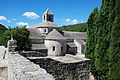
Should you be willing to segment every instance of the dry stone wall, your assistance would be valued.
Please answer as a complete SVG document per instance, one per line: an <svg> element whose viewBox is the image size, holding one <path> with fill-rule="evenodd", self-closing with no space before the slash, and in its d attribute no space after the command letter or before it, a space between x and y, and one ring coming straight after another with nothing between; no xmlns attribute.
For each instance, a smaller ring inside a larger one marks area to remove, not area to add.
<svg viewBox="0 0 120 80"><path fill-rule="evenodd" d="M9 63L8 67L9 65L8 70L8 80L54 80L53 76L46 72L46 70L41 68L37 65L32 62L31 62L27 59L19 54L15 53L16 54L11 53L10 55L9 53Z"/></svg>
<svg viewBox="0 0 120 80"><path fill-rule="evenodd" d="M26 57L45 57L47 55L42 53L41 53L37 51L19 51L18 53L23 56Z"/></svg>
<svg viewBox="0 0 120 80"><path fill-rule="evenodd" d="M47 72L48 72L54 76L55 78L55 80L89 80L89 66L90 68L89 64L89 60L86 60L75 62L66 63L51 59L52 58L40 58L38 59L31 59L31 61L37 64L41 67L47 70Z"/></svg>

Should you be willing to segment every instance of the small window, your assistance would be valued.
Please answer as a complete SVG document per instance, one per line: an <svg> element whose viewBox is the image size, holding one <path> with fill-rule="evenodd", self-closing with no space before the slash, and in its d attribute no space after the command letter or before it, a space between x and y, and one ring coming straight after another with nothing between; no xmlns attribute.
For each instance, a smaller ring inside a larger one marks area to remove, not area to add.
<svg viewBox="0 0 120 80"><path fill-rule="evenodd" d="M53 46L53 51L55 51L55 46Z"/></svg>
<svg viewBox="0 0 120 80"><path fill-rule="evenodd" d="M61 46L61 51L63 51L63 46Z"/></svg>
<svg viewBox="0 0 120 80"><path fill-rule="evenodd" d="M44 22L45 20L45 14L44 16Z"/></svg>
<svg viewBox="0 0 120 80"><path fill-rule="evenodd" d="M48 17L48 21L52 21L52 16L50 14Z"/></svg>
<svg viewBox="0 0 120 80"><path fill-rule="evenodd" d="M44 29L44 32L46 32L46 29Z"/></svg>

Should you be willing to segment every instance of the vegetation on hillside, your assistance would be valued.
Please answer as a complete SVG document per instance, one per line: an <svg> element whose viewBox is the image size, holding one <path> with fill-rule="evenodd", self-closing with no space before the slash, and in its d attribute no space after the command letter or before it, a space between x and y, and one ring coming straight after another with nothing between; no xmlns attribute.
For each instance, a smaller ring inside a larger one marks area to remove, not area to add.
<svg viewBox="0 0 120 80"><path fill-rule="evenodd" d="M96 7L94 10L90 15L88 20L87 35L88 35L86 47L85 52L86 57L91 59L91 71L96 79L97 80L119 80L120 78L120 14L120 0L104 0L102 1L102 5L99 11Z"/></svg>
<svg viewBox="0 0 120 80"><path fill-rule="evenodd" d="M60 27L61 30L67 31L71 31L82 32L86 32L88 24L87 26L87 23L80 23L82 24L78 24L65 26Z"/></svg>
<svg viewBox="0 0 120 80"><path fill-rule="evenodd" d="M7 28L1 24L0 25L0 35L5 32L6 29L7 31Z"/></svg>
<svg viewBox="0 0 120 80"><path fill-rule="evenodd" d="M7 46L7 41L11 39L11 35L13 36L13 40L14 38L17 42L17 50L30 50L31 46L29 36L30 32L28 31L29 30L24 27L18 28L10 28L8 29L4 27L4 29L1 29L0 33L1 31L0 40L0 45L8 47Z"/></svg>
<svg viewBox="0 0 120 80"><path fill-rule="evenodd" d="M2 45L1 42L2 38L2 34L7 30L7 28L1 24L0 25L0 45Z"/></svg>

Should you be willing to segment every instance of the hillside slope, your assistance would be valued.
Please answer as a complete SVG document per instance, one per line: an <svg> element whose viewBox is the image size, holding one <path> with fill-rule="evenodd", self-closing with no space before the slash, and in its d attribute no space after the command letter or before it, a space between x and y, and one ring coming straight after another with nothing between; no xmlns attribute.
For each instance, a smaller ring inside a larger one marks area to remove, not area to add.
<svg viewBox="0 0 120 80"><path fill-rule="evenodd" d="M60 27L61 30L67 31L71 31L82 32L86 32L87 30L87 25L88 27L87 23L80 23L82 24L78 24L65 26Z"/></svg>
<svg viewBox="0 0 120 80"><path fill-rule="evenodd" d="M1 24L0 25L0 34L2 34L6 29L7 31L7 28Z"/></svg>

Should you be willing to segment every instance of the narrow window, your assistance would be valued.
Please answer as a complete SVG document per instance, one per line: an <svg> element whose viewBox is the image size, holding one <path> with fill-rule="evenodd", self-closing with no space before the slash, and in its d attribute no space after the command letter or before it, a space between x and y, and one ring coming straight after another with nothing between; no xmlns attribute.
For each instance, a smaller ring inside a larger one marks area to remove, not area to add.
<svg viewBox="0 0 120 80"><path fill-rule="evenodd" d="M63 46L61 46L61 51L63 51Z"/></svg>
<svg viewBox="0 0 120 80"><path fill-rule="evenodd" d="M44 16L44 22L45 20L45 14Z"/></svg>
<svg viewBox="0 0 120 80"><path fill-rule="evenodd" d="M53 51L55 51L55 46L53 46Z"/></svg>
<svg viewBox="0 0 120 80"><path fill-rule="evenodd" d="M49 21L51 21L52 20L50 15L49 17Z"/></svg>
<svg viewBox="0 0 120 80"><path fill-rule="evenodd" d="M46 29L44 29L44 32L46 32Z"/></svg>

